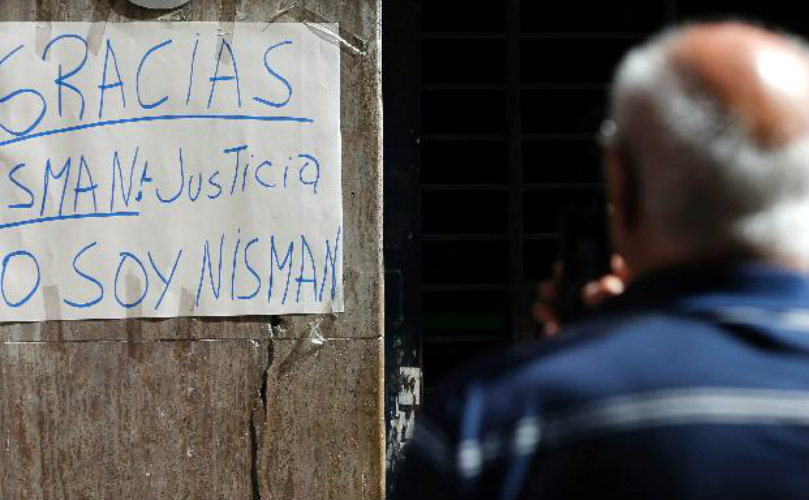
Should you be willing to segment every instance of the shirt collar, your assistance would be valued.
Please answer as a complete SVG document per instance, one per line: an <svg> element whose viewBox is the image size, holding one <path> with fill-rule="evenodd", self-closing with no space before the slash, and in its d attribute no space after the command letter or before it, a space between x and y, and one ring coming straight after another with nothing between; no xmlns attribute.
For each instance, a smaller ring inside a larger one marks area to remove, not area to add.
<svg viewBox="0 0 809 500"><path fill-rule="evenodd" d="M809 308L809 276L767 263L749 262L730 264L703 264L673 267L653 272L633 282L623 294L607 302L604 307L604 312L618 312L626 308L643 309L675 308L697 310L728 305L747 305L780 309Z"/></svg>

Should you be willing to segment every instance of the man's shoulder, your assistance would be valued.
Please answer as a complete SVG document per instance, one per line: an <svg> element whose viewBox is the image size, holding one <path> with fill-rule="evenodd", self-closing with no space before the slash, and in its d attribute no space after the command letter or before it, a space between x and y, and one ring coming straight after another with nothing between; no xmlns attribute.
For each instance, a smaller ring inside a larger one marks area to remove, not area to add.
<svg viewBox="0 0 809 500"><path fill-rule="evenodd" d="M665 311L641 311L629 314L601 316L580 322L565 328L556 337L514 345L502 351L489 354L476 360L454 374L447 381L447 386L463 384L465 380L483 378L489 381L516 376L543 367L549 370L576 369L582 356L594 362L598 357L618 355L627 358L631 353L625 349L635 350L654 341L660 341L685 330L703 329L712 327L694 318Z"/></svg>
<svg viewBox="0 0 809 500"><path fill-rule="evenodd" d="M411 448L417 453L443 468L455 458L457 446L464 442L482 443L489 438L502 445L527 417L575 408L585 402L624 393L640 381L652 381L655 377L647 376L660 362L643 355L642 351L656 345L673 344L678 332L703 328L698 322L663 312L640 312L618 316L601 316L564 329L557 338L521 345L479 359L457 372L429 394L420 413ZM495 450L488 454L495 458L503 453Z"/></svg>
<svg viewBox="0 0 809 500"><path fill-rule="evenodd" d="M679 351L685 356L694 344L689 345L689 337L704 341L709 338L705 331L715 327L693 318L664 311L643 311L619 316L602 316L576 324L563 330L557 338L516 345L507 350L482 357L451 376L436 392L439 399L443 400L449 413L461 412L457 398L466 400L470 391L477 393L489 408L497 408L502 417L524 413L523 403L536 400L541 393L543 410L559 410L587 399L611 396L625 392L629 383L635 385L640 380L653 384L660 373L677 368L664 361L677 358Z"/></svg>

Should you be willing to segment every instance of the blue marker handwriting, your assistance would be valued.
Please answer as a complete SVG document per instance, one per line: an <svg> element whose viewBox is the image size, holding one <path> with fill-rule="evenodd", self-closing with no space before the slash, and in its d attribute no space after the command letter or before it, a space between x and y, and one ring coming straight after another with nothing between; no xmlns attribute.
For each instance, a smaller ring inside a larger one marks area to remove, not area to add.
<svg viewBox="0 0 809 500"><path fill-rule="evenodd" d="M47 79L34 78L0 96L0 147L31 138L72 132L89 128L116 126L148 120L229 120L281 121L312 123L312 117L284 115L283 110L295 100L295 79L278 68L279 56L291 56L301 45L292 40L267 36L260 54L248 57L224 37L208 33L209 40L187 30L174 32L167 30L167 37L129 52L131 45L111 34L105 38L97 55L93 56L86 36L82 33L63 33L52 36L39 52L30 39L0 47L0 78L24 71L27 64L48 64L51 73ZM174 75L161 74L160 59L173 61ZM66 126L43 127L49 117ZM238 109L239 113L216 113L217 108ZM204 44L211 53L201 54L200 39ZM261 78L261 82L245 82L250 78ZM204 65L199 62L213 60L215 64ZM246 94L249 86L255 93ZM19 117L27 117L21 124Z"/></svg>
<svg viewBox="0 0 809 500"><path fill-rule="evenodd" d="M62 299L62 307L69 309L88 309L107 306L130 309L138 306L160 313L169 296L179 297L183 290L193 290L194 308L206 303L222 304L230 302L253 301L282 306L304 302L315 303L334 301L341 285L340 263L342 248L342 228L338 226L330 237L316 239L306 234L298 234L289 238L273 233L246 235L239 230L202 236L196 252L188 252L189 248L177 248L160 251L129 248L112 248L97 241L91 241L76 249L64 259L72 271ZM43 282L41 256L31 250L17 249L0 256L0 309L22 307L39 292ZM193 276L193 282L177 282L180 275ZM126 280L136 283L137 293L131 293ZM12 276L25 276L11 288ZM111 268L100 273L99 263L106 263ZM101 275L112 277L107 283L102 280ZM195 260L187 256L193 254L201 256Z"/></svg>

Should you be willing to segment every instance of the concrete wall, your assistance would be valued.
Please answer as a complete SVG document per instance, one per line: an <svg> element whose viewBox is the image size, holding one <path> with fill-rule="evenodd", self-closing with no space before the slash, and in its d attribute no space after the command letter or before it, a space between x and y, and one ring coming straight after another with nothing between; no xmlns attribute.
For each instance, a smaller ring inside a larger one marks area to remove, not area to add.
<svg viewBox="0 0 809 500"><path fill-rule="evenodd" d="M341 65L346 313L334 316L320 316L61 322L0 325L0 498L379 498L384 492L384 434L382 402L382 353L380 49L380 0L195 0L172 12L154 12L138 8L122 0L0 0L0 20L121 22L133 20L295 22L339 22L342 39Z"/></svg>

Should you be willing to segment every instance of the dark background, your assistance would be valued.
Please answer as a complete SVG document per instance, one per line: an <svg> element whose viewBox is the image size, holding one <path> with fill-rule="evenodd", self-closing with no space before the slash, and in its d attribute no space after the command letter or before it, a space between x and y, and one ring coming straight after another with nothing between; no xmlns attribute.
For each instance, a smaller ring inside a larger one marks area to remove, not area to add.
<svg viewBox="0 0 809 500"><path fill-rule="evenodd" d="M691 20L735 18L758 21L805 35L809 34L809 8L786 1L739 2L707 0L562 1L496 0L485 2L451 0L385 0L383 8L384 175L388 421L396 417L396 396L402 389L400 366L421 366L426 392L451 370L475 356L538 335L529 315L537 282L548 275L558 247L557 218L561 209L603 203L599 153L593 136L605 112L607 83L623 52L666 25Z"/></svg>

